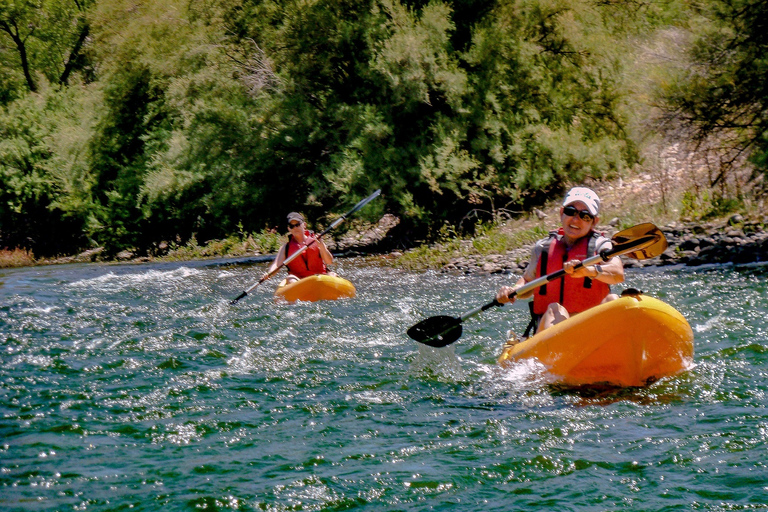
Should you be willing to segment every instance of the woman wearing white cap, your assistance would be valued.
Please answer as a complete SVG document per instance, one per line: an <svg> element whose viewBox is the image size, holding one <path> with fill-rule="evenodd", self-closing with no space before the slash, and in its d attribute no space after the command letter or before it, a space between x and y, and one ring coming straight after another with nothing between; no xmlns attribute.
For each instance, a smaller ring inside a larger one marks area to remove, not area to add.
<svg viewBox="0 0 768 512"><path fill-rule="evenodd" d="M306 245L306 250L287 265L289 273L286 282L292 282L311 275L324 274L334 274L328 272L327 266L333 262L334 258L321 238L315 238L311 232L307 230L304 218L300 213L292 212L287 215L287 224L289 232L288 242L281 247L276 258L268 269L267 274L271 273L281 266L285 260Z"/></svg>
<svg viewBox="0 0 768 512"><path fill-rule="evenodd" d="M620 257L613 257L608 262L574 269L581 261L611 247L611 240L595 232L599 219L600 199L592 189L584 187L574 187L567 193L560 210L561 228L535 244L530 261L523 275L513 287L504 286L499 289L496 298L501 303L514 302L515 298L510 300L508 296L516 289L535 279L563 269L566 275L519 297L523 298L534 297L531 308L532 320L525 336L533 326L539 332L575 314L606 301L616 299L617 295L610 293L609 285L624 282L624 270Z"/></svg>

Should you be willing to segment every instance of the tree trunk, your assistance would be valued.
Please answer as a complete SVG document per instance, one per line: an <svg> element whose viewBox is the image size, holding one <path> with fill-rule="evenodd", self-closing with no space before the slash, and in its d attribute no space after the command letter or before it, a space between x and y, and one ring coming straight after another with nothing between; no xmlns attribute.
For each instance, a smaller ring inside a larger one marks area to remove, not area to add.
<svg viewBox="0 0 768 512"><path fill-rule="evenodd" d="M8 33L16 45L18 51L23 72L30 92L37 92L37 87L32 77L25 44L25 41L20 37L18 28L13 21L10 25L5 19L0 22L0 29Z"/></svg>
<svg viewBox="0 0 768 512"><path fill-rule="evenodd" d="M59 82L62 85L68 85L69 77L75 66L80 55L79 53L83 45L89 34L89 27L86 21L82 21L82 28L80 34L71 51L63 72L60 77Z"/></svg>

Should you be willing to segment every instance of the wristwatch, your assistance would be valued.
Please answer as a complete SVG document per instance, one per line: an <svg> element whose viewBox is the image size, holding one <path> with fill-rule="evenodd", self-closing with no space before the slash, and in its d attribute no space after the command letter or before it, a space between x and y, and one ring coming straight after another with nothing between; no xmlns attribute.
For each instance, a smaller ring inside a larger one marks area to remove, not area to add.
<svg viewBox="0 0 768 512"><path fill-rule="evenodd" d="M603 270L600 264L595 264L594 267L597 273L595 277L597 277L603 273Z"/></svg>

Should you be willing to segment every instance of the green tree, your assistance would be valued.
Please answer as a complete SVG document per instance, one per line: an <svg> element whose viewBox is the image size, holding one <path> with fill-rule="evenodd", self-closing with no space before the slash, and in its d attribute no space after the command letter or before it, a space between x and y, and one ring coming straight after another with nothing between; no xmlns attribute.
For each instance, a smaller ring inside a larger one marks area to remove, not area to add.
<svg viewBox="0 0 768 512"><path fill-rule="evenodd" d="M28 48L28 40L36 30L36 25L33 21L37 12L32 2L3 1L0 5L0 32L9 39L17 57L19 66L28 90L35 93L38 87L33 75L33 71ZM4 67L8 67L7 63Z"/></svg>
<svg viewBox="0 0 768 512"><path fill-rule="evenodd" d="M738 167L740 155L750 155L757 171L752 178L763 178L768 171L768 40L768 3L763 0L712 0L701 5L699 14L704 18L694 25L701 30L691 50L692 65L686 67L681 79L670 84L667 90L667 98L672 109L672 118L692 130L694 140L701 144L711 140L719 148L721 167L711 177L710 186L724 187L728 178Z"/></svg>
<svg viewBox="0 0 768 512"><path fill-rule="evenodd" d="M217 147L229 141L209 138L194 146L194 134L202 119L215 119L214 124L228 122L217 107L232 111L219 87L222 82L236 83L232 77L234 66L227 70L215 67L220 49L211 33L218 24L216 11L207 3L200 5L174 0L136 4L119 0L106 0L96 5L91 15L93 42L92 52L102 68L104 100L90 145L91 173L95 176L94 199L98 206L92 235L112 253L125 248L149 250L157 241L180 238L184 241L197 232L201 237L224 233L229 226L214 223L211 206L227 202L227 191L214 188L205 176Z"/></svg>
<svg viewBox="0 0 768 512"><path fill-rule="evenodd" d="M36 95L47 105L22 116L27 135L18 127L3 132L31 149L23 167L5 159L9 190L21 190L16 184L34 185L43 207L33 210L31 201L12 203L19 216L31 211L43 223L54 212L75 222L93 243L104 244L110 254L125 248L149 250L160 240L207 239L282 225L286 211L296 209L322 224L378 187L385 196L360 214L373 217L389 210L403 217L403 227L424 233L446 222L456 225L473 212L497 213L540 201L569 182L609 177L630 167L637 159L622 116L626 91L619 52L633 26L635 3L550 0L214 0L209 2L104 0L86 4L63 0L4 0L1 19L27 20L16 32L26 47L31 80L25 80L17 45L8 31L0 32L0 84L9 85L0 98L12 112L24 111ZM80 71L81 87L61 87ZM87 56L92 65L68 56Z"/></svg>
<svg viewBox="0 0 768 512"><path fill-rule="evenodd" d="M88 198L88 181L76 171L82 164L78 162L76 140L70 136L62 138L61 134L71 133L85 113L72 103L70 98L59 93L45 91L42 95L32 95L14 102L8 107L0 107L0 247L31 249L38 256L53 256L59 254L71 254L89 244L85 236L89 213ZM72 153L56 153L63 146ZM69 172L61 172L69 164Z"/></svg>
<svg viewBox="0 0 768 512"><path fill-rule="evenodd" d="M370 178L352 183L338 178L339 155L344 153L350 128L358 125L355 112L365 111L371 96L378 92L370 88L367 63L371 55L371 39L376 37L380 26L371 11L373 2L346 1L294 2L246 2L226 16L233 37L229 40L242 83L250 86L253 135L247 138L250 151L239 159L232 159L233 164L242 165L241 181L230 182L230 187L241 188L230 197L239 196L244 225L253 227L281 223L287 209L302 209L314 218L368 195L373 184Z"/></svg>
<svg viewBox="0 0 768 512"><path fill-rule="evenodd" d="M563 2L555 1L521 2L503 2L486 23L476 29L474 43L467 56L467 62L475 68L473 88L472 118L477 130L473 144L482 158L483 165L497 170L498 178L494 179L502 193L513 198L523 198L556 191L567 182L610 177L636 160L632 145L623 130L623 122L615 110L623 93L617 85L617 70L605 43L610 42L600 8L585 2Z"/></svg>
<svg viewBox="0 0 768 512"><path fill-rule="evenodd" d="M83 51L86 40L89 34L89 25L87 21L87 12L91 4L91 0L1 0L0 5L0 48L8 50L0 53L0 70L4 76L7 84L13 83L9 76L21 75L28 91L35 92L39 90L38 75L45 76L48 81L56 84L67 85L73 72L89 68L89 63Z"/></svg>
<svg viewBox="0 0 768 512"><path fill-rule="evenodd" d="M145 151L146 141L154 129L160 129L166 120L163 91L153 83L150 71L142 66L128 61L119 74L114 75L104 97L106 110L90 143L92 174L96 176L95 199L100 206L98 216L102 226L94 236L105 246L108 253L113 254L126 247L144 248L148 238L144 232L146 223L138 203L138 198L146 168L148 156Z"/></svg>
<svg viewBox="0 0 768 512"><path fill-rule="evenodd" d="M479 205L492 211L496 202L534 200L571 180L608 177L631 165L637 157L616 111L622 95L616 81L616 64L602 47L610 35L602 9L588 2L529 1L461 2L462 12L488 13L474 20L467 43L467 24L463 21L461 37L457 36L456 14L447 2L296 2L292 3L248 2L232 16L233 45L254 44L271 64L280 87L261 92L257 100L263 121L263 140L256 145L251 182L268 184L251 195L271 206L270 198L294 198L300 185L309 187L302 200L318 214L339 195L361 196L365 187L382 186L388 194L389 207L403 213L409 223L425 225L444 219L454 223Z"/></svg>

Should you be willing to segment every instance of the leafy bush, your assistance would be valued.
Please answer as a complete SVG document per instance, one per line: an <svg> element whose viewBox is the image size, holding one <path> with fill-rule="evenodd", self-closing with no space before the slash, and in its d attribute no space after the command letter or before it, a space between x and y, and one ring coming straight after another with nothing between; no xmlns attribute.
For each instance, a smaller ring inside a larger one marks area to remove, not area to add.
<svg viewBox="0 0 768 512"><path fill-rule="evenodd" d="M203 246L199 245L196 236L192 236L183 246L172 242L166 255L162 259L177 261L224 256L242 256L250 254L273 254L286 242L286 237L272 230L264 230L259 233L248 234L242 233L221 239L207 241Z"/></svg>
<svg viewBox="0 0 768 512"><path fill-rule="evenodd" d="M681 215L684 218L703 220L715 219L729 214L738 211L744 206L743 202L735 198L727 198L717 194L714 194L708 190L702 190L698 191L686 191L683 196Z"/></svg>
<svg viewBox="0 0 768 512"><path fill-rule="evenodd" d="M3 246L29 249L42 256L71 253L75 252L86 244L85 229L87 211L79 207L83 198L73 186L73 180L63 172L60 166L63 155L58 152L57 140L70 127L63 112L73 107L63 93L45 90L42 94L26 96L0 109L0 206L0 242Z"/></svg>

